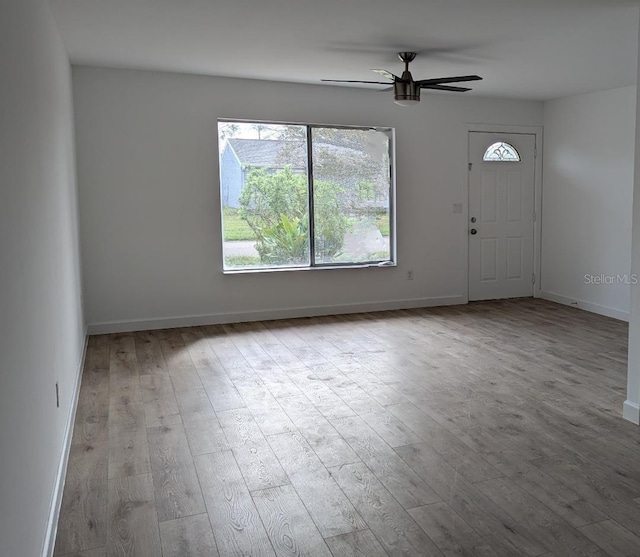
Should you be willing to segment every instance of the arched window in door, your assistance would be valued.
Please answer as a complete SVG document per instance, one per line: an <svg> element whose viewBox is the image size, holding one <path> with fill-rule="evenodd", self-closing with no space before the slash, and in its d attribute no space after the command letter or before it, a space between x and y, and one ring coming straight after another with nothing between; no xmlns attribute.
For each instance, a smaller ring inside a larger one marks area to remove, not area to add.
<svg viewBox="0 0 640 557"><path fill-rule="evenodd" d="M521 160L520 156L515 147L508 143L504 142L496 142L487 149L483 157L483 161L490 162L520 162Z"/></svg>

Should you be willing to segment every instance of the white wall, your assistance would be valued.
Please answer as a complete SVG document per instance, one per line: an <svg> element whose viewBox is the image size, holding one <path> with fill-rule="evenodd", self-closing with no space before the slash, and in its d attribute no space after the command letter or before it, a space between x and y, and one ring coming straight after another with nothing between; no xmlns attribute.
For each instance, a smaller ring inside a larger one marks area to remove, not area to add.
<svg viewBox="0 0 640 557"><path fill-rule="evenodd" d="M0 280L0 555L4 557L32 557L42 554L59 468L64 452L65 437L84 340L84 330L81 307L70 71L69 64L45 0L22 0L3 4L0 22ZM61 407L56 409L55 381L60 383Z"/></svg>
<svg viewBox="0 0 640 557"><path fill-rule="evenodd" d="M640 426L640 284L631 286L631 304L629 334L628 377L627 399L623 407L623 416L628 420ZM632 272L640 276L640 141L637 141L635 147L635 167L633 201L632 249ZM636 137L640 138L640 109L636 114ZM637 89L637 106L640 106L640 87ZM639 68L638 75L640 79L640 43L639 46Z"/></svg>
<svg viewBox="0 0 640 557"><path fill-rule="evenodd" d="M158 73L75 67L73 73L78 143L78 166L86 305L89 324L109 324L91 330L106 330L240 318L292 315L374 307L463 302L467 292L465 247L467 228L464 216L452 213L452 203L466 201L467 143L465 123L541 125L542 103L506 101L426 93L419 107L397 107L389 94L335 87L300 85ZM391 126L397 129L397 170L398 268L223 275L218 190L217 117L343 124ZM414 269L414 281L405 280L407 269ZM167 318L205 316L181 321Z"/></svg>
<svg viewBox="0 0 640 557"><path fill-rule="evenodd" d="M634 169L636 86L570 97L547 102L544 106L544 173L542 227L542 268L541 287L546 297L611 316L628 320L630 284L585 284L585 275L630 276L632 203Z"/></svg>

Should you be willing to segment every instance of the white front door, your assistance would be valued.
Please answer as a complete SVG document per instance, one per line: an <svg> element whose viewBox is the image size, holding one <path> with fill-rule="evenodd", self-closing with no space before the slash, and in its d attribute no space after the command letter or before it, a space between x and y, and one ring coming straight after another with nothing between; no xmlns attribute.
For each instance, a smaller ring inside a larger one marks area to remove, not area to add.
<svg viewBox="0 0 640 557"><path fill-rule="evenodd" d="M535 144L536 139L534 134L521 134L469 132L469 220L468 224L469 240L469 300L482 300L532 296L534 279Z"/></svg>

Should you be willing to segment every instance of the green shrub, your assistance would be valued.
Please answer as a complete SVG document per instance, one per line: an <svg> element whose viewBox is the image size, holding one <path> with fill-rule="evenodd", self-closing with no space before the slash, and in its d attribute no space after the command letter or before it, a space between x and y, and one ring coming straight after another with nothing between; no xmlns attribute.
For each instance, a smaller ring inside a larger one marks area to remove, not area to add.
<svg viewBox="0 0 640 557"><path fill-rule="evenodd" d="M342 249L345 235L349 227L349 219L345 216L341 201L342 187L334 182L319 181L314 183L315 237L316 253L324 258L334 258Z"/></svg>
<svg viewBox="0 0 640 557"><path fill-rule="evenodd" d="M308 227L306 221L296 217L289 219L285 214L281 214L279 222L271 228L266 228L261 231L262 236L256 247L260 255L261 261L279 265L303 263L308 260Z"/></svg>
<svg viewBox="0 0 640 557"><path fill-rule="evenodd" d="M245 221L256 237L256 247L263 263L299 263L307 259L308 235L308 188L306 175L296 174L288 166L272 174L264 168L254 168L248 173L246 181L240 196L240 209L237 215ZM348 226L348 221L341 203L342 187L333 182L314 181L315 241L323 257L330 257L340 252Z"/></svg>
<svg viewBox="0 0 640 557"><path fill-rule="evenodd" d="M280 215L284 214L291 218L304 218L307 212L307 181L306 176L293 173L290 167L286 167L275 173L270 173L264 168L253 168L248 174L239 199L241 207L239 213L240 218L244 219L259 239L263 230L276 226L280 219Z"/></svg>

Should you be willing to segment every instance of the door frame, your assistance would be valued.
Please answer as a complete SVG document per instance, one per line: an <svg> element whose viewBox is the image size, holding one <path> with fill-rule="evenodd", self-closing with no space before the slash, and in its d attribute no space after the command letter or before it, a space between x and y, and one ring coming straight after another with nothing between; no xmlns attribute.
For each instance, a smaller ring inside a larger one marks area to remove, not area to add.
<svg viewBox="0 0 640 557"><path fill-rule="evenodd" d="M464 246L463 251L465 259L465 285L464 302L469 304L469 278L470 274L469 267L469 210L470 172L468 166L470 155L470 133L475 132L535 135L535 148L536 154L534 164L534 207L536 218L534 222L534 243L533 266L536 279L532 289L534 298L541 298L541 287L542 201L543 139L543 126L513 125L477 124L467 124L465 128L466 154L465 169L466 175L464 195L463 215L465 220L463 232L464 236Z"/></svg>

